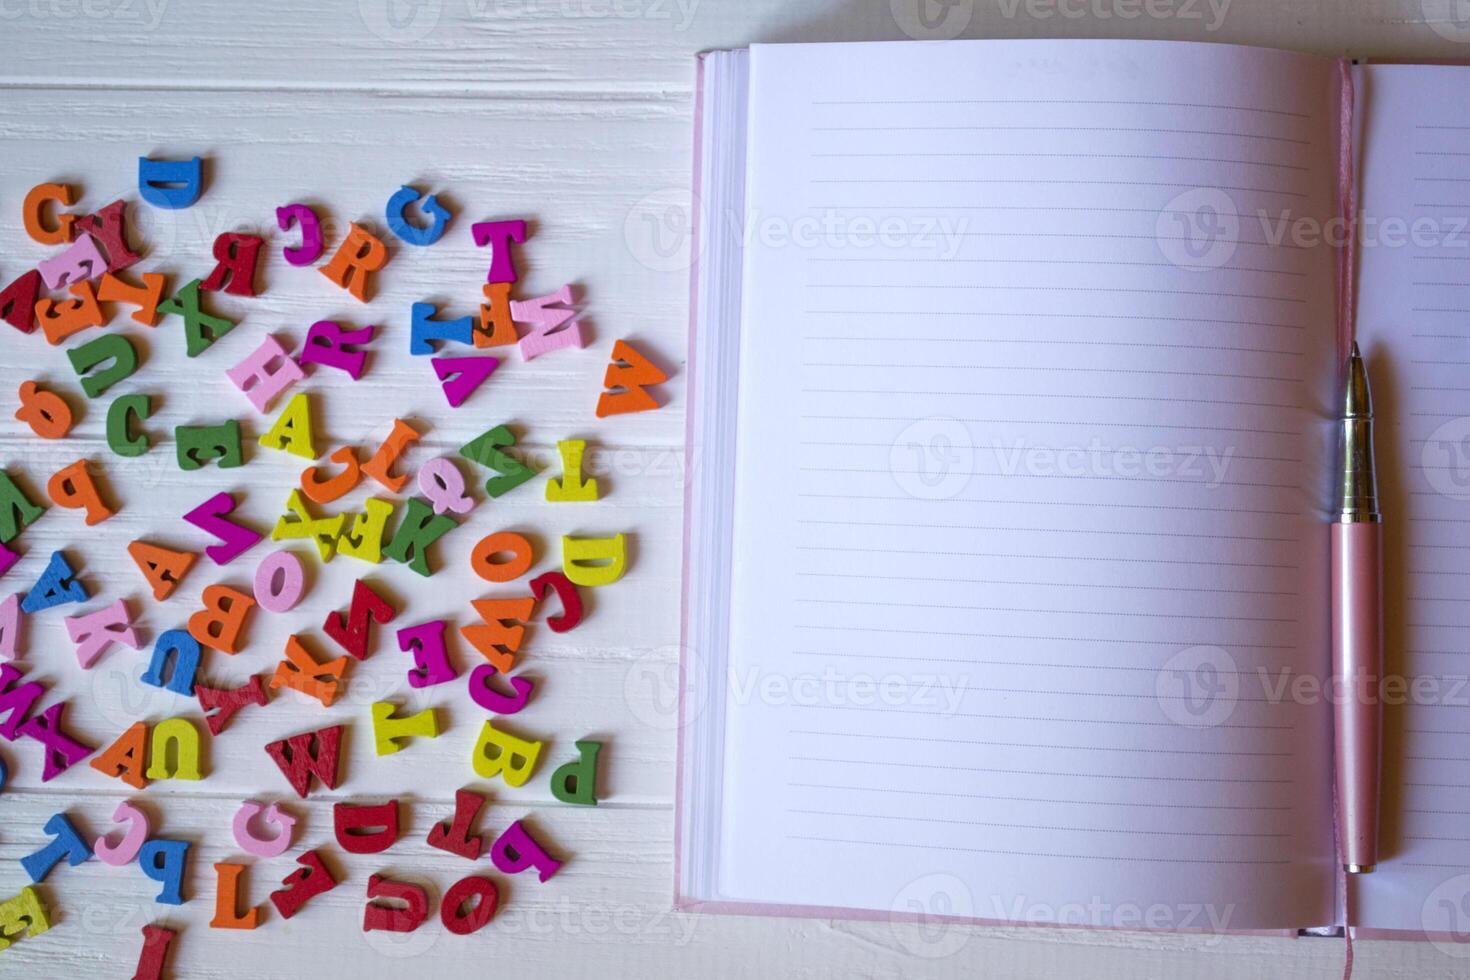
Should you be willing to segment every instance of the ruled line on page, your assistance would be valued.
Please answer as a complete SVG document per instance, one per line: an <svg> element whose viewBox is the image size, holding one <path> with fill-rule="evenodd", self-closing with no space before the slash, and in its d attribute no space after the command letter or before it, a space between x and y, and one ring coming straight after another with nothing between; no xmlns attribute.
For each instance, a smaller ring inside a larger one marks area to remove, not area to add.
<svg viewBox="0 0 1470 980"><path fill-rule="evenodd" d="M803 387L799 393L806 394L912 395L933 395L990 398L1038 397L1056 399L1083 399L1088 400L1183 403L1300 410L1300 406L1276 402L1155 395L1129 395L1082 393L1069 391L1027 391L1017 392L995 391L937 390L858 388L825 388Z"/></svg>
<svg viewBox="0 0 1470 980"><path fill-rule="evenodd" d="M792 629L852 632L863 632L923 636L957 636L980 639L1000 639L1157 646L1185 648L1204 642L1211 645L1266 650L1292 650L1291 644L1269 644L1252 642L1228 641L1218 637L1213 641L1202 638L1171 640L1143 638L1126 638L1028 634L1004 632L983 632L956 630L928 630L894 627L862 626L828 623L794 623Z"/></svg>
<svg viewBox="0 0 1470 980"><path fill-rule="evenodd" d="M1238 811L1289 812L1295 808L1289 805L1272 805L1170 802L1157 800L1115 800L1017 796L920 790L893 786L862 786L788 781L788 785L799 788L940 797L944 798L989 800L1000 802L1023 802L1070 805L1133 807L1167 809Z"/></svg>
<svg viewBox="0 0 1470 980"><path fill-rule="evenodd" d="M950 233L956 238L1000 238L1015 239L1038 238L1130 240L1150 242L1191 241L1187 236L1173 236L1160 234L1130 233L1002 231L983 232L958 231ZM1274 250L1308 250L1309 245L1292 241L1275 242L1267 241L1257 241L1241 238L1234 243L1236 247L1259 247Z"/></svg>
<svg viewBox="0 0 1470 980"><path fill-rule="evenodd" d="M943 310L921 309L896 310L852 309L824 309L806 308L802 312L807 315L835 315L857 317L943 316L1032 318L1137 321L1154 321L1168 323L1186 323L1240 326L1255 326L1291 330L1304 330L1304 325L1252 320L1248 318L1232 319L1158 315L1140 311L1127 313L1085 313L976 310Z"/></svg>
<svg viewBox="0 0 1470 980"><path fill-rule="evenodd" d="M1266 354L1277 357L1303 357L1305 352L1260 347L1130 341L1027 340L1010 338L895 336L880 336L849 334L833 335L806 335L801 340L809 342L832 341L858 343L950 343L1023 344L1029 346L1063 345L1067 346L1141 348L1161 350L1202 350L1222 352Z"/></svg>
<svg viewBox="0 0 1470 980"><path fill-rule="evenodd" d="M853 817L863 819L912 821L919 823L938 823L962 826L1034 830L1046 832L1064 832L1118 834L1130 836L1177 837L1212 837L1224 839L1283 839L1290 835L1279 832L1238 833L1195 829L1174 831L1132 828L1083 827L921 816L912 814L883 814L853 810L830 810L788 807L786 812L801 815Z"/></svg>
<svg viewBox="0 0 1470 980"><path fill-rule="evenodd" d="M1021 553L958 551L951 549L905 549L869 546L859 547L819 545L802 545L795 547L796 551L852 552L870 554L904 554L955 557L972 557L1017 559L1028 558L1049 561L1112 561L1123 565L1138 564L1190 565L1204 567L1219 566L1295 570L1300 566L1292 563L1149 558L1096 555L1044 555Z"/></svg>
<svg viewBox="0 0 1470 980"><path fill-rule="evenodd" d="M1230 756L1268 758L1292 758L1294 753L1287 751L1266 752L1243 750L1211 750L1145 747L1082 745L1063 745L1018 741L961 739L932 736L907 736L888 733L856 732L810 729L792 729L787 734L809 736L910 741L941 744L1071 751L1093 751L1196 756Z"/></svg>
<svg viewBox="0 0 1470 980"><path fill-rule="evenodd" d="M1037 500L1026 498L971 497L961 494L939 499L918 498L907 494L819 493L802 491L794 495L799 499L824 499L850 501L873 500L891 501L919 504L945 505L955 502L986 504L1072 507L1111 510L1137 510L1163 512L1171 511L1222 514L1251 514L1263 516L1298 517L1297 512L1235 506L1210 507L1182 504L1132 503L1125 502L1080 500L1076 501Z"/></svg>
<svg viewBox="0 0 1470 980"><path fill-rule="evenodd" d="M953 582L1031 587L1092 588L1131 591L1192 592L1286 598L1298 597L1300 593L1296 590L1231 589L1215 587L1193 587L1174 585L1137 585L1113 582L1105 583L1089 583L1074 581L1047 581L958 577L952 576L910 576L876 573L797 571L795 575L799 577L812 577L888 581ZM852 656L869 656L860 654L845 654ZM886 653L871 656L886 657ZM1421 651L1438 653L1445 651Z"/></svg>
<svg viewBox="0 0 1470 980"><path fill-rule="evenodd" d="M1254 107L1194 102L1174 102L1159 100L1117 99L1102 100L1094 99L1071 99L1063 100L1006 98L928 99L894 99L890 98L853 100L813 99L810 104L818 106L865 105L1014 105L1067 107L1078 105L1100 105L1136 107L1203 109L1288 116L1299 119L1309 119L1312 115L1300 111L1261 107Z"/></svg>
<svg viewBox="0 0 1470 980"><path fill-rule="evenodd" d="M810 155L815 158L829 157L847 159L904 157L909 158L987 158L1066 159L1107 160L1111 159L1209 163L1269 167L1305 173L1310 169L1302 165L1284 162L1173 155L1147 154L990 152L930 152L909 150L900 152L814 152Z"/></svg>
<svg viewBox="0 0 1470 980"><path fill-rule="evenodd" d="M1134 476L1111 474L1037 473L1016 472L1012 473L971 471L957 471L970 478L997 479L1012 480L1016 479L1096 481L1104 481L1124 483L1146 483L1185 486L1205 486L1202 481L1187 479L1174 479L1166 477ZM919 474L922 470L907 470L895 467L860 467L802 466L797 468L799 472L825 473L898 474ZM1303 490L1307 488L1293 484L1268 481L1241 481L1221 480L1217 486L1293 490Z"/></svg>
<svg viewBox="0 0 1470 980"><path fill-rule="evenodd" d="M1234 614L1208 614L1192 611L1187 613L1084 609L1068 609L972 604L921 603L904 601L871 599L851 600L796 596L792 600L797 603L892 608L1067 615L1086 615L1107 617L1202 620L1222 620L1230 622L1282 623L1295 623L1295 617L1253 617Z"/></svg>
<svg viewBox="0 0 1470 980"><path fill-rule="evenodd" d="M943 713L943 718L964 718L1011 722L1018 721L1063 724L1095 725L1169 729L1173 735L1179 732L1180 726L1172 720L1123 719L1113 718L1080 718L1056 712L1050 712L1044 715L1024 715L981 712L947 711ZM932 716L939 713L934 710L869 705L821 704L797 702L791 706L796 710L818 710L861 711L869 713L914 714ZM1295 724L1248 723L1224 722L1214 726L1210 730L1279 731L1295 730Z"/></svg>
<svg viewBox="0 0 1470 980"><path fill-rule="evenodd" d="M992 694L1016 694L1074 698L1100 698L1124 700L1163 701L1167 700L1190 701L1190 697L1186 695L1163 695L1156 692L1137 693L1129 692L1110 692L1090 690L1073 690L1065 689L1005 687L987 684L979 693ZM1235 701L1239 704L1257 704L1280 708L1283 703L1280 699L1266 696L1258 697L1248 697L1236 695Z"/></svg>
<svg viewBox="0 0 1470 980"><path fill-rule="evenodd" d="M812 258L808 261L847 265L859 263L914 264L949 266L993 265L1022 265L1073 266L1095 268L1124 267L1178 269L1174 264L1166 262L1091 259L1083 260L980 257L965 258L897 257L844 256L840 257ZM1265 269L1253 267L1230 267L1225 270L1233 273L1286 276L1297 279L1306 276L1304 272L1288 269Z"/></svg>
<svg viewBox="0 0 1470 980"><path fill-rule="evenodd" d="M827 448L870 448L893 449L897 445L894 441L878 442L855 440L802 440L798 445ZM1303 460L1298 458L1275 456L1262 456L1233 452L1229 458L1230 462L1259 462L1301 464ZM1154 449L1149 451L1152 457L1162 459L1199 459L1195 450L1174 451L1170 450ZM1101 458L1113 458L1134 454L1134 449L1087 451L1091 454ZM974 452L988 452L1003 453L1012 451L1012 447L998 446L974 446L969 449Z"/></svg>
<svg viewBox="0 0 1470 980"><path fill-rule="evenodd" d="M1169 775L1146 773L1109 773L1016 769L929 763L907 760L903 764L912 768L1031 776L1100 779L1115 779L1129 781L1214 783L1219 784L1288 784L1292 781L1286 777L1226 776L1216 775ZM791 755L791 760L829 764L844 764L874 766L893 766L892 762L869 759L852 759L823 756Z"/></svg>
<svg viewBox="0 0 1470 980"><path fill-rule="evenodd" d="M952 370L1034 371L1042 373L1064 373L1097 374L1108 376L1145 375L1163 377L1201 377L1281 383L1299 385L1303 378L1215 371L1189 371L1154 369L1118 369L1103 367L1001 365L997 364L955 364L915 363L892 360L884 363L832 362L803 361L803 367L844 368L881 368L887 370L905 369Z"/></svg>
<svg viewBox="0 0 1470 980"><path fill-rule="evenodd" d="M1288 437L1300 437L1305 433L1278 429L1271 429L1240 425L1212 425L1197 423L1147 423L1114 421L1092 418L1051 419L1047 418L982 418L949 416L955 421L966 424L1090 425L1103 427L1142 428L1166 430L1189 430L1244 433ZM804 414L798 417L802 420L835 421L893 421L914 422L913 416L887 416L836 414Z"/></svg>
<svg viewBox="0 0 1470 980"><path fill-rule="evenodd" d="M1051 134L1058 130L1055 126L973 125L883 125L866 124L849 126L812 126L811 132L908 132L931 131L973 132L1044 132ZM1083 126L1068 125L1065 130L1076 132L1115 132L1194 136L1220 136L1238 139L1253 139L1310 147L1311 141L1288 136L1163 127Z"/></svg>
<svg viewBox="0 0 1470 980"><path fill-rule="evenodd" d="M961 178L909 177L887 178L863 177L842 177L812 178L811 182L817 184L866 184L901 183L909 186L933 184L949 185L954 184L976 185L1001 184L1054 185L1081 187L1095 186L1161 188L1189 188L1195 185L1187 181L1105 180L1058 179L1033 177ZM1245 193L1270 194L1301 199L1308 197L1307 192L1278 188L1262 188L1226 185L1216 185L1219 190ZM874 127L878 129L903 128L899 127Z"/></svg>
<svg viewBox="0 0 1470 980"><path fill-rule="evenodd" d="M807 289L894 289L1003 291L1009 293L1021 293L1031 291L1052 292L1117 293L1136 295L1207 296L1302 304L1306 302L1305 297L1284 297L1265 294L1222 291L1130 287L1068 286L1045 285L951 284L924 282L906 283L853 282L849 283L807 283Z"/></svg>
<svg viewBox="0 0 1470 980"><path fill-rule="evenodd" d="M803 446L830 448L868 448L893 449L898 447L899 443L895 441L847 440L820 440L810 439L801 441L797 444ZM1231 452L1229 462L1256 462L1302 464L1303 459L1298 457L1253 455L1246 453ZM1149 455L1156 459L1177 459L1197 460L1201 452L1197 449L1170 450L1156 447L1149 450ZM1085 450L1088 456L1095 458L1114 458L1134 455L1141 452L1134 447L1117 449L1089 448ZM977 453L989 452L1000 454L1016 451L1025 452L1025 446L1015 447L991 444L965 447L970 451ZM1451 469L1451 467L1432 467L1436 469ZM1438 520L1449 521L1454 520L1446 518Z"/></svg>
<svg viewBox="0 0 1470 980"><path fill-rule="evenodd" d="M799 835L787 834L788 839L885 846L915 847L943 852L1016 855L1028 857L1070 860L1095 860L1119 862L1203 864L1210 865L1268 865L1275 866L1291 864L1287 859L1204 858L1187 856L1149 857L1076 853L1036 852L1011 849L991 849L939 844L913 842L904 840L870 840L809 835Z"/></svg>
<svg viewBox="0 0 1470 980"><path fill-rule="evenodd" d="M919 654L906 654L905 659L909 661L928 663L949 663L965 665L1052 669L1159 673L1159 664L1135 665L1086 663L1057 664L1030 661L1024 662L967 657L941 657ZM892 660L891 656L847 652L813 651L798 651L792 651L793 656L815 656L840 660L851 659ZM1250 677L1258 676L1257 670L1225 670L1217 669L1219 673Z"/></svg>
<svg viewBox="0 0 1470 980"><path fill-rule="evenodd" d="M966 524L942 524L915 522L814 519L799 519L797 525L845 527L875 527L936 530L1004 531L1011 532L1119 535L1133 537L1157 537L1184 538L1227 541L1247 541L1296 544L1301 541L1299 537L1156 531L1128 529L1078 528L1037 526Z"/></svg>

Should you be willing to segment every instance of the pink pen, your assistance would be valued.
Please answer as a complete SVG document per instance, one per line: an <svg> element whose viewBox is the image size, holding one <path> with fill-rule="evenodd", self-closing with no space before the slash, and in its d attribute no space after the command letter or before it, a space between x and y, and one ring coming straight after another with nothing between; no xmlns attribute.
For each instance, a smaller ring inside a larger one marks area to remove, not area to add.
<svg viewBox="0 0 1470 980"><path fill-rule="evenodd" d="M1373 446L1371 394L1363 361L1355 343L1347 366L1341 436L1342 470L1339 513L1331 531L1334 671L1337 678L1335 705L1335 740L1337 793L1345 870L1349 873L1371 873L1377 861L1382 727L1381 681L1383 670L1382 595L1382 525L1378 502Z"/></svg>

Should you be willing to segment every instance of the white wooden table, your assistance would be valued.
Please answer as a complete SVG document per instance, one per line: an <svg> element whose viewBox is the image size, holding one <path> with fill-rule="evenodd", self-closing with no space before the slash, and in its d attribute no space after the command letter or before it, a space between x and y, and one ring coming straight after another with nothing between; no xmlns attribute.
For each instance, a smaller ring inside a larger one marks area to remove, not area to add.
<svg viewBox="0 0 1470 980"><path fill-rule="evenodd" d="M507 593L470 575L468 553L481 535L503 528L532 532L544 570L557 564L560 534L629 532L636 540L631 572L590 598L588 622L562 637L538 625L525 648L525 668L540 684L533 703L507 726L549 740L540 773L519 791L476 779L468 760L483 717L459 684L412 692L390 628L330 710L283 691L210 744L205 782L158 782L139 795L83 765L43 787L35 745L0 745L13 779L0 799L0 898L28 883L16 860L43 845L45 819L65 809L88 835L104 832L119 800L140 797L162 835L193 841L186 906L163 907L138 868L59 867L43 887L55 927L0 954L5 976L130 977L146 922L179 929L169 973L180 977L416 976L1130 976L1331 977L1341 972L1340 942L681 915L670 912L678 629L687 241L680 228L689 181L694 52L756 41L896 39L908 36L1131 36L1230 41L1384 57L1465 57L1438 0L1333 5L1315 0L1224 0L1156 5L1151 14L1114 0L961 0L917 14L912 0L730 0L361 0L330 5L266 0L0 0L0 276L6 282L45 254L20 229L20 199L33 184L62 179L82 186L84 208L134 198L137 157L203 154L212 161L208 191L194 208L171 214L133 205L150 252L143 265L185 281L210 271L210 243L223 230L258 230L272 242L260 298L218 300L242 325L196 361L183 358L179 321L124 329L146 349L145 368L115 391L146 391L162 399L148 430L237 418L257 437L268 425L222 377L269 332L298 346L310 322L327 317L382 327L369 375L358 385L322 369L304 383L317 393L320 446L375 446L396 416L424 421L429 432L408 460L412 467L501 421L515 424L543 469L555 474L557 439L588 437L605 498L596 504L546 504L541 479L480 507L438 547L442 572L423 581L401 566L315 561L309 597L290 615L256 614L240 656L208 655L203 677L224 685L273 668L288 633L319 636L323 616L346 605L354 578L368 573L407 606L392 628L436 617L470 623L470 598ZM302 464L258 447L245 469L180 473L170 438L136 461L112 456L102 437L106 397L89 405L68 440L40 445L11 414L21 380L46 380L82 398L61 349L0 327L0 460L38 494L52 472L79 457L101 461L120 514L94 530L55 508L21 536L25 558L0 581L0 596L27 588L56 547L80 561L93 601L129 598L146 636L181 625L211 581L246 587L269 541L225 569L201 561L169 602L153 604L123 548L136 536L196 548L205 543L178 515L219 489L243 490L246 519L268 530ZM463 409L448 410L424 359L407 356L408 304L431 299L453 316L475 311L486 257L468 241L472 221L526 216L534 232L520 253L525 295L580 285L590 348L507 363ZM502 907L490 928L464 939L431 922L408 936L360 931L366 878L379 869L442 891L472 866L423 842L462 785L490 791L487 829L525 815L568 863L550 883L502 876ZM273 208L299 199L321 205L336 229L355 219L380 227L386 198L406 181L441 192L458 214L445 242L427 250L398 245L368 307L281 258ZM259 904L291 868L291 856L253 860L235 849L228 822L242 798L280 799L303 818L299 848L326 846L348 879L288 922L270 910L256 932L212 930L216 861L246 858L246 900ZM34 616L25 664L71 698L68 725L102 747L136 718L199 717L197 703L137 683L148 654L114 648L91 672L79 668L60 622L76 606ZM345 781L336 792L297 802L261 749L266 740L339 722L351 725ZM613 340L628 337L673 370L660 412L597 421L592 412ZM405 838L383 856L344 856L332 840L330 800L378 801L392 795L409 806ZM386 759L374 757L367 705L383 698L441 707L448 731ZM546 778L584 736L605 741L603 803L594 810L552 800ZM1425 944L1359 943L1359 976L1462 977L1468 967ZM456 637L453 652L466 672L478 656Z"/></svg>

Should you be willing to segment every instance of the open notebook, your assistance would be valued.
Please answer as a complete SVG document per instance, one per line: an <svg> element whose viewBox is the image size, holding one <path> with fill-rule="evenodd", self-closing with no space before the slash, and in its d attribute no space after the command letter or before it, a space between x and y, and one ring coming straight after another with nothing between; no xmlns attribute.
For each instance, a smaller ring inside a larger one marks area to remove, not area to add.
<svg viewBox="0 0 1470 980"><path fill-rule="evenodd" d="M1465 936L1470 914L1470 454L1470 68L1359 66L1272 50L1150 41L960 42L759 46L702 57L697 146L699 225L694 288L678 897L684 907L840 914L941 914L973 919L1172 929L1281 930L1349 924L1387 934ZM1388 671L1413 682L1407 703L1388 709L1384 853L1378 871L1341 888L1334 853L1327 539L1340 368L1353 318L1375 385L1388 549ZM1345 200L1361 206L1354 286L1340 288Z"/></svg>

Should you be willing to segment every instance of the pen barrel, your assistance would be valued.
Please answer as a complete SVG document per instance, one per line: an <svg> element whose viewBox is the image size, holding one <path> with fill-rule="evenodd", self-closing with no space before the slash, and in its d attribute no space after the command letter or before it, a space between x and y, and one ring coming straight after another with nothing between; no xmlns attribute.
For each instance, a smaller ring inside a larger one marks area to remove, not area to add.
<svg viewBox="0 0 1470 980"><path fill-rule="evenodd" d="M1335 677L1339 680L1334 691L1337 798L1345 864L1350 871L1370 871L1377 862L1382 734L1383 628L1382 620L1382 527L1380 523L1333 523L1331 548L1333 589L1332 627Z"/></svg>

